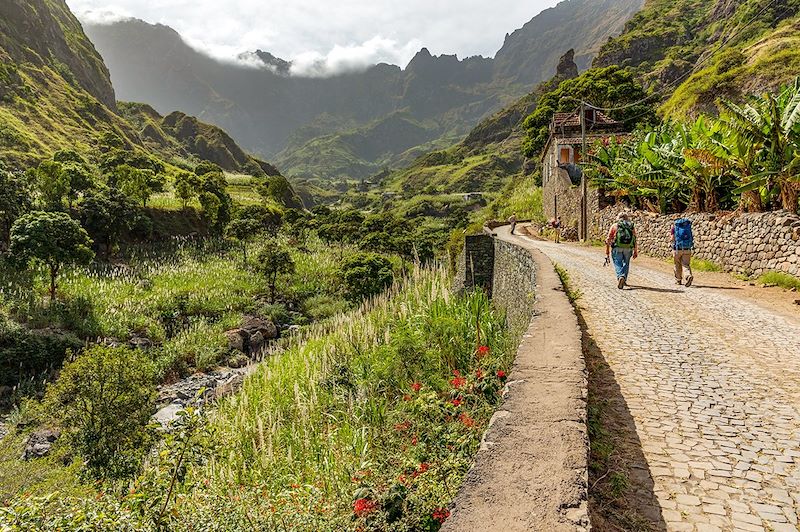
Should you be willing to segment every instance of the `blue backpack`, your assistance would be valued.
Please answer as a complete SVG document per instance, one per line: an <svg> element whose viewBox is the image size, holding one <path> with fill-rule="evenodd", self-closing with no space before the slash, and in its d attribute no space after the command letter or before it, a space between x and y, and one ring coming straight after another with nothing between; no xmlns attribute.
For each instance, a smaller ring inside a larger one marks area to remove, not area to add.
<svg viewBox="0 0 800 532"><path fill-rule="evenodd" d="M675 221L674 226L675 249L680 250L690 250L694 248L694 242L691 221L685 218L682 218Z"/></svg>

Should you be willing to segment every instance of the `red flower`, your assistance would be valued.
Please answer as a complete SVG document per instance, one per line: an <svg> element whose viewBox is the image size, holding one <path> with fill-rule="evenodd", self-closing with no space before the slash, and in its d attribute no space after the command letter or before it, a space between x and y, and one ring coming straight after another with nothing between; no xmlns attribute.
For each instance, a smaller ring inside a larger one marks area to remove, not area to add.
<svg viewBox="0 0 800 532"><path fill-rule="evenodd" d="M296 484L292 484L291 487L293 489L299 489L300 487L300 485L295 483Z"/></svg>
<svg viewBox="0 0 800 532"><path fill-rule="evenodd" d="M453 399L450 402L453 406L457 407L461 405L462 403L463 402L459 399Z"/></svg>
<svg viewBox="0 0 800 532"><path fill-rule="evenodd" d="M468 414L464 413L463 413L459 416L459 419L466 427L470 428L474 427L476 423L475 422Z"/></svg>
<svg viewBox="0 0 800 532"><path fill-rule="evenodd" d="M483 358L489 355L490 353L490 348L487 346L480 346L477 350L477 354L478 358Z"/></svg>
<svg viewBox="0 0 800 532"><path fill-rule="evenodd" d="M496 374L499 379L501 380L505 380L507 376L505 371L499 370Z"/></svg>
<svg viewBox="0 0 800 532"><path fill-rule="evenodd" d="M355 501L353 505L353 510L356 516L361 517L367 515L372 512L376 510L377 503L366 498L360 498Z"/></svg>
<svg viewBox="0 0 800 532"><path fill-rule="evenodd" d="M423 473L427 472L431 466L427 463L424 462L419 465L418 470L420 474Z"/></svg>
<svg viewBox="0 0 800 532"><path fill-rule="evenodd" d="M406 479L407 481L406 476L401 474L398 478L398 482L405 485Z"/></svg>
<svg viewBox="0 0 800 532"><path fill-rule="evenodd" d="M460 377L461 375L460 371L458 370L453 370L453 375L456 377Z"/></svg>
<svg viewBox="0 0 800 532"><path fill-rule="evenodd" d="M457 376L450 380L450 383L452 387L457 389L463 387L466 383L466 379L462 377L458 376Z"/></svg>
<svg viewBox="0 0 800 532"><path fill-rule="evenodd" d="M394 425L395 430L400 432L407 431L411 426L411 422L409 421L405 421L405 422L398 424Z"/></svg>
<svg viewBox="0 0 800 532"><path fill-rule="evenodd" d="M420 383L416 382L414 383L413 383L411 387L414 392L418 392L420 391L422 386Z"/></svg>
<svg viewBox="0 0 800 532"><path fill-rule="evenodd" d="M414 436L411 441L412 445L415 446L417 445L418 441L417 437L415 436Z"/></svg>
<svg viewBox="0 0 800 532"><path fill-rule="evenodd" d="M475 373L477 379L480 380L484 377L484 375L481 369L477 369Z"/></svg>
<svg viewBox="0 0 800 532"><path fill-rule="evenodd" d="M411 399L412 399L410 395L407 394L403 396L403 400L406 401L411 401Z"/></svg>
<svg viewBox="0 0 800 532"><path fill-rule="evenodd" d="M443 508L439 508L434 511L432 515L432 518L442 524L449 518L450 514L449 510Z"/></svg>

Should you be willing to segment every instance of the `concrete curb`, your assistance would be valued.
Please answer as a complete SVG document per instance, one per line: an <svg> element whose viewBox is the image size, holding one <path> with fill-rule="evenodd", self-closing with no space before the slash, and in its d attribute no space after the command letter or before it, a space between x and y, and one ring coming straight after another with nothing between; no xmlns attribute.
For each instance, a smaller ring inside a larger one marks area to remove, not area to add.
<svg viewBox="0 0 800 532"><path fill-rule="evenodd" d="M492 420L474 464L452 506L452 516L442 529L446 531L585 531L590 529L588 513L588 490L587 377L578 320L551 262L531 245L525 245L523 240L511 236L507 227L495 229L501 239L528 250L535 260L537 290L534 317L522 339L510 377L504 403Z"/></svg>

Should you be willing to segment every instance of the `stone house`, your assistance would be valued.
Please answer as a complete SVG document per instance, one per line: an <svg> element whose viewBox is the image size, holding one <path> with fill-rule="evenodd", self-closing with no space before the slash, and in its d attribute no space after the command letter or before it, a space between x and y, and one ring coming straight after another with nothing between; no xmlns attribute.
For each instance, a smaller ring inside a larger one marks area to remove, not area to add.
<svg viewBox="0 0 800 532"><path fill-rule="evenodd" d="M582 157L582 126L579 110L572 113L556 113L551 121L549 137L541 156L544 213L548 220L561 216L565 237L583 240L587 239L591 222L598 212L609 204L602 191L587 185L587 200L585 206L582 197L583 174L580 164ZM588 148L597 141L625 133L623 123L614 120L598 110L587 106L585 110L585 120L586 142Z"/></svg>

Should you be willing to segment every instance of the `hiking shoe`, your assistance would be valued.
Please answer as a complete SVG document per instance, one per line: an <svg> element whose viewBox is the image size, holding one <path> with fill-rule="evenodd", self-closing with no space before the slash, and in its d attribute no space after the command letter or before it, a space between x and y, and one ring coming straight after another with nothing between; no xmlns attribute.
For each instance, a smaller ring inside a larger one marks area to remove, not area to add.
<svg viewBox="0 0 800 532"><path fill-rule="evenodd" d="M620 277L618 280L618 287L619 289L623 289L626 283L626 282L624 277Z"/></svg>
<svg viewBox="0 0 800 532"><path fill-rule="evenodd" d="M676 285L681 286L683 284L682 281L683 280L678 279L680 280L676 280Z"/></svg>
<svg viewBox="0 0 800 532"><path fill-rule="evenodd" d="M691 286L693 282L693 276L691 275L687 277L685 286L687 287L687 288Z"/></svg>

